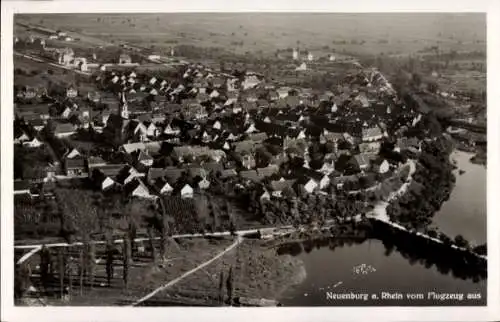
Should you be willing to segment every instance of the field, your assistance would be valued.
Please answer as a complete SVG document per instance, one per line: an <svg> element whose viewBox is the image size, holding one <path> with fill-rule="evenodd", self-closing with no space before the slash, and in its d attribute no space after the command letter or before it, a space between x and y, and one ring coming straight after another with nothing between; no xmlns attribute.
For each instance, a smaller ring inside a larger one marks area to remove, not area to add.
<svg viewBox="0 0 500 322"><path fill-rule="evenodd" d="M126 305L144 296L158 287L178 277L182 274L214 256L232 243L230 239L195 239L191 240L178 240L170 243L168 250L168 256L164 262L155 264L149 255L149 250L142 253L135 253L129 272L129 279L126 287L122 278L123 270L121 246L117 246L119 252L114 259L114 271L110 286L107 285L106 258L104 251L104 246L97 246L96 251L96 265L91 284L87 275L80 286L79 272L79 248L75 247L65 250L70 257L65 279L64 285L70 287L70 297L60 298L59 272L55 272L53 280L48 285L42 286L38 273L39 256L33 256L30 260L34 275L32 281L35 287L42 292L41 297L50 305L81 305L92 306L115 305ZM55 249L52 255L57 261ZM71 277L67 276L72 270ZM139 247L148 245L139 244Z"/></svg>
<svg viewBox="0 0 500 322"><path fill-rule="evenodd" d="M88 77L82 76L66 70L40 62L34 61L27 58L15 55L13 60L14 66L14 82L15 86L26 86L34 88L43 88L50 89L57 85L65 88L71 84L79 83L79 91L86 92L91 91L96 89L92 85L88 83Z"/></svg>
<svg viewBox="0 0 500 322"><path fill-rule="evenodd" d="M259 51L272 52L280 48L297 47L305 49L319 49L326 46L338 52L366 54L386 53L390 54L416 52L430 46L437 45L444 50L484 50L486 37L485 15L481 14L454 15L450 14L390 14L386 13L363 14L325 13L320 14L274 13L217 13L213 14L193 13L174 14L170 13L125 15L121 14L81 14L21 15L16 17L17 22L41 25L48 28L76 32L83 41L91 41L97 37L109 42L117 42L121 40L149 48L166 49L182 44L189 44L205 47L223 47L234 52L242 53Z"/></svg>
<svg viewBox="0 0 500 322"><path fill-rule="evenodd" d="M225 255L218 261L195 273L168 290L160 293L152 299L158 303L186 298L190 300L197 300L214 305L218 305L219 294L223 294L225 300L227 300L227 279L232 280L233 298L241 296L245 297L273 299L279 298L280 294L290 286L300 283L305 277L305 272L302 260L288 255L277 256L276 249L264 247L261 241L253 240L246 240L235 249ZM223 282L221 287L221 277Z"/></svg>

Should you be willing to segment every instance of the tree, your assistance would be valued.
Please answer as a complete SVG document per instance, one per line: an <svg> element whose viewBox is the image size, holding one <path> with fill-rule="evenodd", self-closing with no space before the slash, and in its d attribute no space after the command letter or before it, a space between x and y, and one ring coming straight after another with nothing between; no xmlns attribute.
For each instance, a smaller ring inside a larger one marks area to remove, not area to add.
<svg viewBox="0 0 500 322"><path fill-rule="evenodd" d="M45 289L47 289L50 284L51 276L51 268L50 266L52 261L50 251L44 244L40 252L40 276L42 284Z"/></svg>
<svg viewBox="0 0 500 322"><path fill-rule="evenodd" d="M57 250L58 265L59 281L60 295L62 299L64 296L64 282L66 270L66 259L65 248L61 247Z"/></svg>
<svg viewBox="0 0 500 322"><path fill-rule="evenodd" d="M114 269L113 265L114 259L114 254L115 250L114 246L112 242L108 240L107 244L106 245L106 265L107 283L109 288L111 285L111 280L114 274Z"/></svg>
<svg viewBox="0 0 500 322"><path fill-rule="evenodd" d="M224 301L224 286L223 288L224 282L224 273L222 269L220 273L219 288L219 303L222 305Z"/></svg>
<svg viewBox="0 0 500 322"><path fill-rule="evenodd" d="M231 266L229 270L228 279L227 277L226 284L228 298L227 301L230 306L233 302L234 283L233 271L233 267Z"/></svg>
<svg viewBox="0 0 500 322"><path fill-rule="evenodd" d="M80 291L80 295L84 294L83 293L83 285L85 269L84 258L84 248L79 248L79 261L78 265L79 271L79 277Z"/></svg>
<svg viewBox="0 0 500 322"><path fill-rule="evenodd" d="M90 285L91 288L93 288L94 281L95 277L95 262L96 258L95 253L96 252L94 243L90 243L88 246L88 281Z"/></svg>
<svg viewBox="0 0 500 322"><path fill-rule="evenodd" d="M131 245L129 237L128 236L124 238L123 249L123 280L126 288L128 287L129 269L130 265L131 251Z"/></svg>
<svg viewBox="0 0 500 322"><path fill-rule="evenodd" d="M477 254L480 255L487 255L487 245L485 244L484 244L474 247L473 251Z"/></svg>
<svg viewBox="0 0 500 322"><path fill-rule="evenodd" d="M463 236L459 234L455 237L454 242L456 246L461 247L467 248L469 245L467 241Z"/></svg>
<svg viewBox="0 0 500 322"><path fill-rule="evenodd" d="M156 249L154 243L154 232L152 228L150 227L148 227L147 231L148 237L149 247L151 251L151 258L154 264L155 263L157 262L157 254Z"/></svg>

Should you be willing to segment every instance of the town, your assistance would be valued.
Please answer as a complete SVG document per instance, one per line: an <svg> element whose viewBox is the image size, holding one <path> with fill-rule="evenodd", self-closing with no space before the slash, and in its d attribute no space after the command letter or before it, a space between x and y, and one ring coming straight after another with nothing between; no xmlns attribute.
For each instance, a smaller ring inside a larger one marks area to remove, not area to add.
<svg viewBox="0 0 500 322"><path fill-rule="evenodd" d="M118 297L124 305L147 305L151 298L174 304L263 306L275 304L277 285L262 286L258 279L298 280L296 258L287 258L287 266L257 249L260 243L312 234L327 229L335 236L357 235L374 220L430 242L446 245L477 265L485 265L486 245L471 244L460 235L449 237L431 224L433 215L452 192L455 179L449 156L455 145L472 152L485 164L485 126L473 123L470 112L444 117L430 107L429 101L454 101L453 106L472 99L464 94L425 89L416 75L409 75L410 91L392 83L379 67L368 66L353 55L324 49L316 51L299 47L282 50L266 63L191 59L186 48L173 46L167 51L121 43L110 44L76 33L19 23L20 34L14 34L14 211L16 255L17 299L33 297L47 305L90 305L115 304ZM236 250L236 259L225 259L220 269L209 264ZM166 294L167 280L183 279ZM219 287L227 277L227 298ZM318 70L323 72L319 87L315 78ZM187 283L190 274L197 277L190 287ZM206 286L207 275L215 286Z"/></svg>

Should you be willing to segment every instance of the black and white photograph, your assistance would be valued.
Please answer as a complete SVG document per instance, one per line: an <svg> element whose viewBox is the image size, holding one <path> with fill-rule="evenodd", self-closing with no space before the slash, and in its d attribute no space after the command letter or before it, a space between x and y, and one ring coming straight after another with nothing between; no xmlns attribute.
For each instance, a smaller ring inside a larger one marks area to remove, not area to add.
<svg viewBox="0 0 500 322"><path fill-rule="evenodd" d="M9 124L13 142L2 137L2 158L13 164L9 178L2 171L2 183L14 184L11 196L2 194L2 204L10 197L12 222L13 306L21 307L282 307L337 307L486 307L488 300L487 177L487 12L253 12L172 12L14 13L12 37L12 101L2 100L2 109L11 109L12 120L2 119L2 128ZM9 145L13 153L6 155L4 146Z"/></svg>

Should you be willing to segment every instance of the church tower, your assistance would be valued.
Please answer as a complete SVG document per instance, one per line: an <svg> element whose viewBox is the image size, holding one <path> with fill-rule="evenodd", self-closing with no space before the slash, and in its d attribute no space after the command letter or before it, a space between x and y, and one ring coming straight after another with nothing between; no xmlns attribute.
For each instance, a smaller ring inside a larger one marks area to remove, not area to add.
<svg viewBox="0 0 500 322"><path fill-rule="evenodd" d="M124 119L128 119L129 117L128 104L125 96L125 92L121 92L119 95L120 102L119 106L119 110L120 116Z"/></svg>

